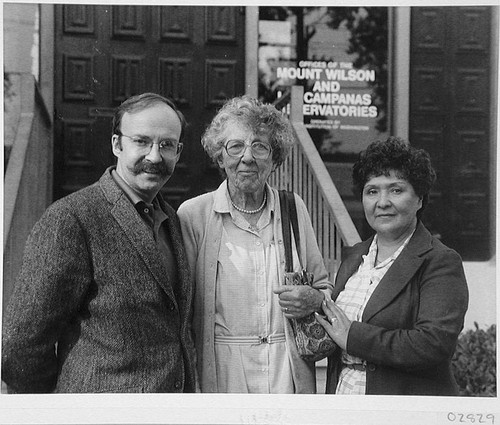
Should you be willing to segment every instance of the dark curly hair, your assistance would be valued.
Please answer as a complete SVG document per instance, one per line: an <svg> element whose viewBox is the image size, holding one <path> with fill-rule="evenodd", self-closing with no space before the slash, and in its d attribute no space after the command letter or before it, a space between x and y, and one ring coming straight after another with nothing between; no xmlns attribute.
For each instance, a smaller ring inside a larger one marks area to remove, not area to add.
<svg viewBox="0 0 500 425"><path fill-rule="evenodd" d="M377 141L370 144L365 151L360 152L358 159L353 166L352 176L353 178L354 189L358 196L362 199L363 189L367 181L374 177L383 175L388 176L391 171L396 172L397 176L404 179L410 183L418 196L422 198L422 206L417 213L417 218L420 219L424 209L428 203L430 190L436 179L436 174L431 164L430 156L425 150L415 148L408 144L400 138L392 136L385 141Z"/></svg>

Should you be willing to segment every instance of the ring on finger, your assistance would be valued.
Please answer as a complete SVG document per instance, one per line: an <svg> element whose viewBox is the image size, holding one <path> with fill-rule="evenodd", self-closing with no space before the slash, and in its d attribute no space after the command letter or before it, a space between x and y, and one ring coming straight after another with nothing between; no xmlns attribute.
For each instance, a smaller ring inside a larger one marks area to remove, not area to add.
<svg viewBox="0 0 500 425"><path fill-rule="evenodd" d="M336 317L331 317L329 320L332 325L334 325L336 323L337 319Z"/></svg>

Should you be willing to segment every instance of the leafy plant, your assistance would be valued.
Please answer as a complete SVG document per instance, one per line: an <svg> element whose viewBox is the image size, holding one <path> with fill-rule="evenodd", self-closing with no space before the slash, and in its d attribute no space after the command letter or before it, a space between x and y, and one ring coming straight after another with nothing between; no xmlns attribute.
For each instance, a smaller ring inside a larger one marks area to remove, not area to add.
<svg viewBox="0 0 500 425"><path fill-rule="evenodd" d="M479 329L478 323L474 322L475 328L467 331L459 337L458 343L452 363L452 368L459 387L461 396L477 396L496 397L496 387L496 324L485 330Z"/></svg>

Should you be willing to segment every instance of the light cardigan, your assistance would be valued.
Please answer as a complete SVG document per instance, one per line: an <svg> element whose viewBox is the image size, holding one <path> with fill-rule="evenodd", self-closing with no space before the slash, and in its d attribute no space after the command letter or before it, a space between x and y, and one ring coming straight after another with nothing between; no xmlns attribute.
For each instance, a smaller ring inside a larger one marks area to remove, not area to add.
<svg viewBox="0 0 500 425"><path fill-rule="evenodd" d="M217 263L220 247L223 223L222 214L230 211L227 193L227 183L225 180L216 191L201 195L185 202L179 207L178 212L191 274L195 281L195 300L193 325L197 355L197 365L202 392L218 392L215 362L214 333L215 321L215 298ZM314 288L331 293L333 288L330 282L315 238L312 226L305 204L299 196L295 195L300 233L301 260L308 271L314 274ZM296 393L316 393L315 367L314 363L302 360L296 350L290 322L284 318L288 353L291 364L292 374ZM280 267L278 271L280 281L284 282L285 260L278 191L266 185L270 206L274 211L273 227L274 239L277 243L280 259Z"/></svg>

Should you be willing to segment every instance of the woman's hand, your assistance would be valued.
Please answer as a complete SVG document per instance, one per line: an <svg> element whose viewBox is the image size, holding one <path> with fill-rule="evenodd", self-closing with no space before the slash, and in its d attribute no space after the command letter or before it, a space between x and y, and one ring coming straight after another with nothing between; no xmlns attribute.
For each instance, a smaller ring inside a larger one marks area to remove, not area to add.
<svg viewBox="0 0 500 425"><path fill-rule="evenodd" d="M348 334L352 322L347 317L343 311L331 300L323 300L322 307L327 319L316 312L316 317L319 323L324 327L326 331L337 345L344 350L346 350Z"/></svg>
<svg viewBox="0 0 500 425"><path fill-rule="evenodd" d="M285 317L298 319L304 317L313 312L320 310L324 296L322 292L307 285L283 285L273 290L273 292L279 296L279 303Z"/></svg>

